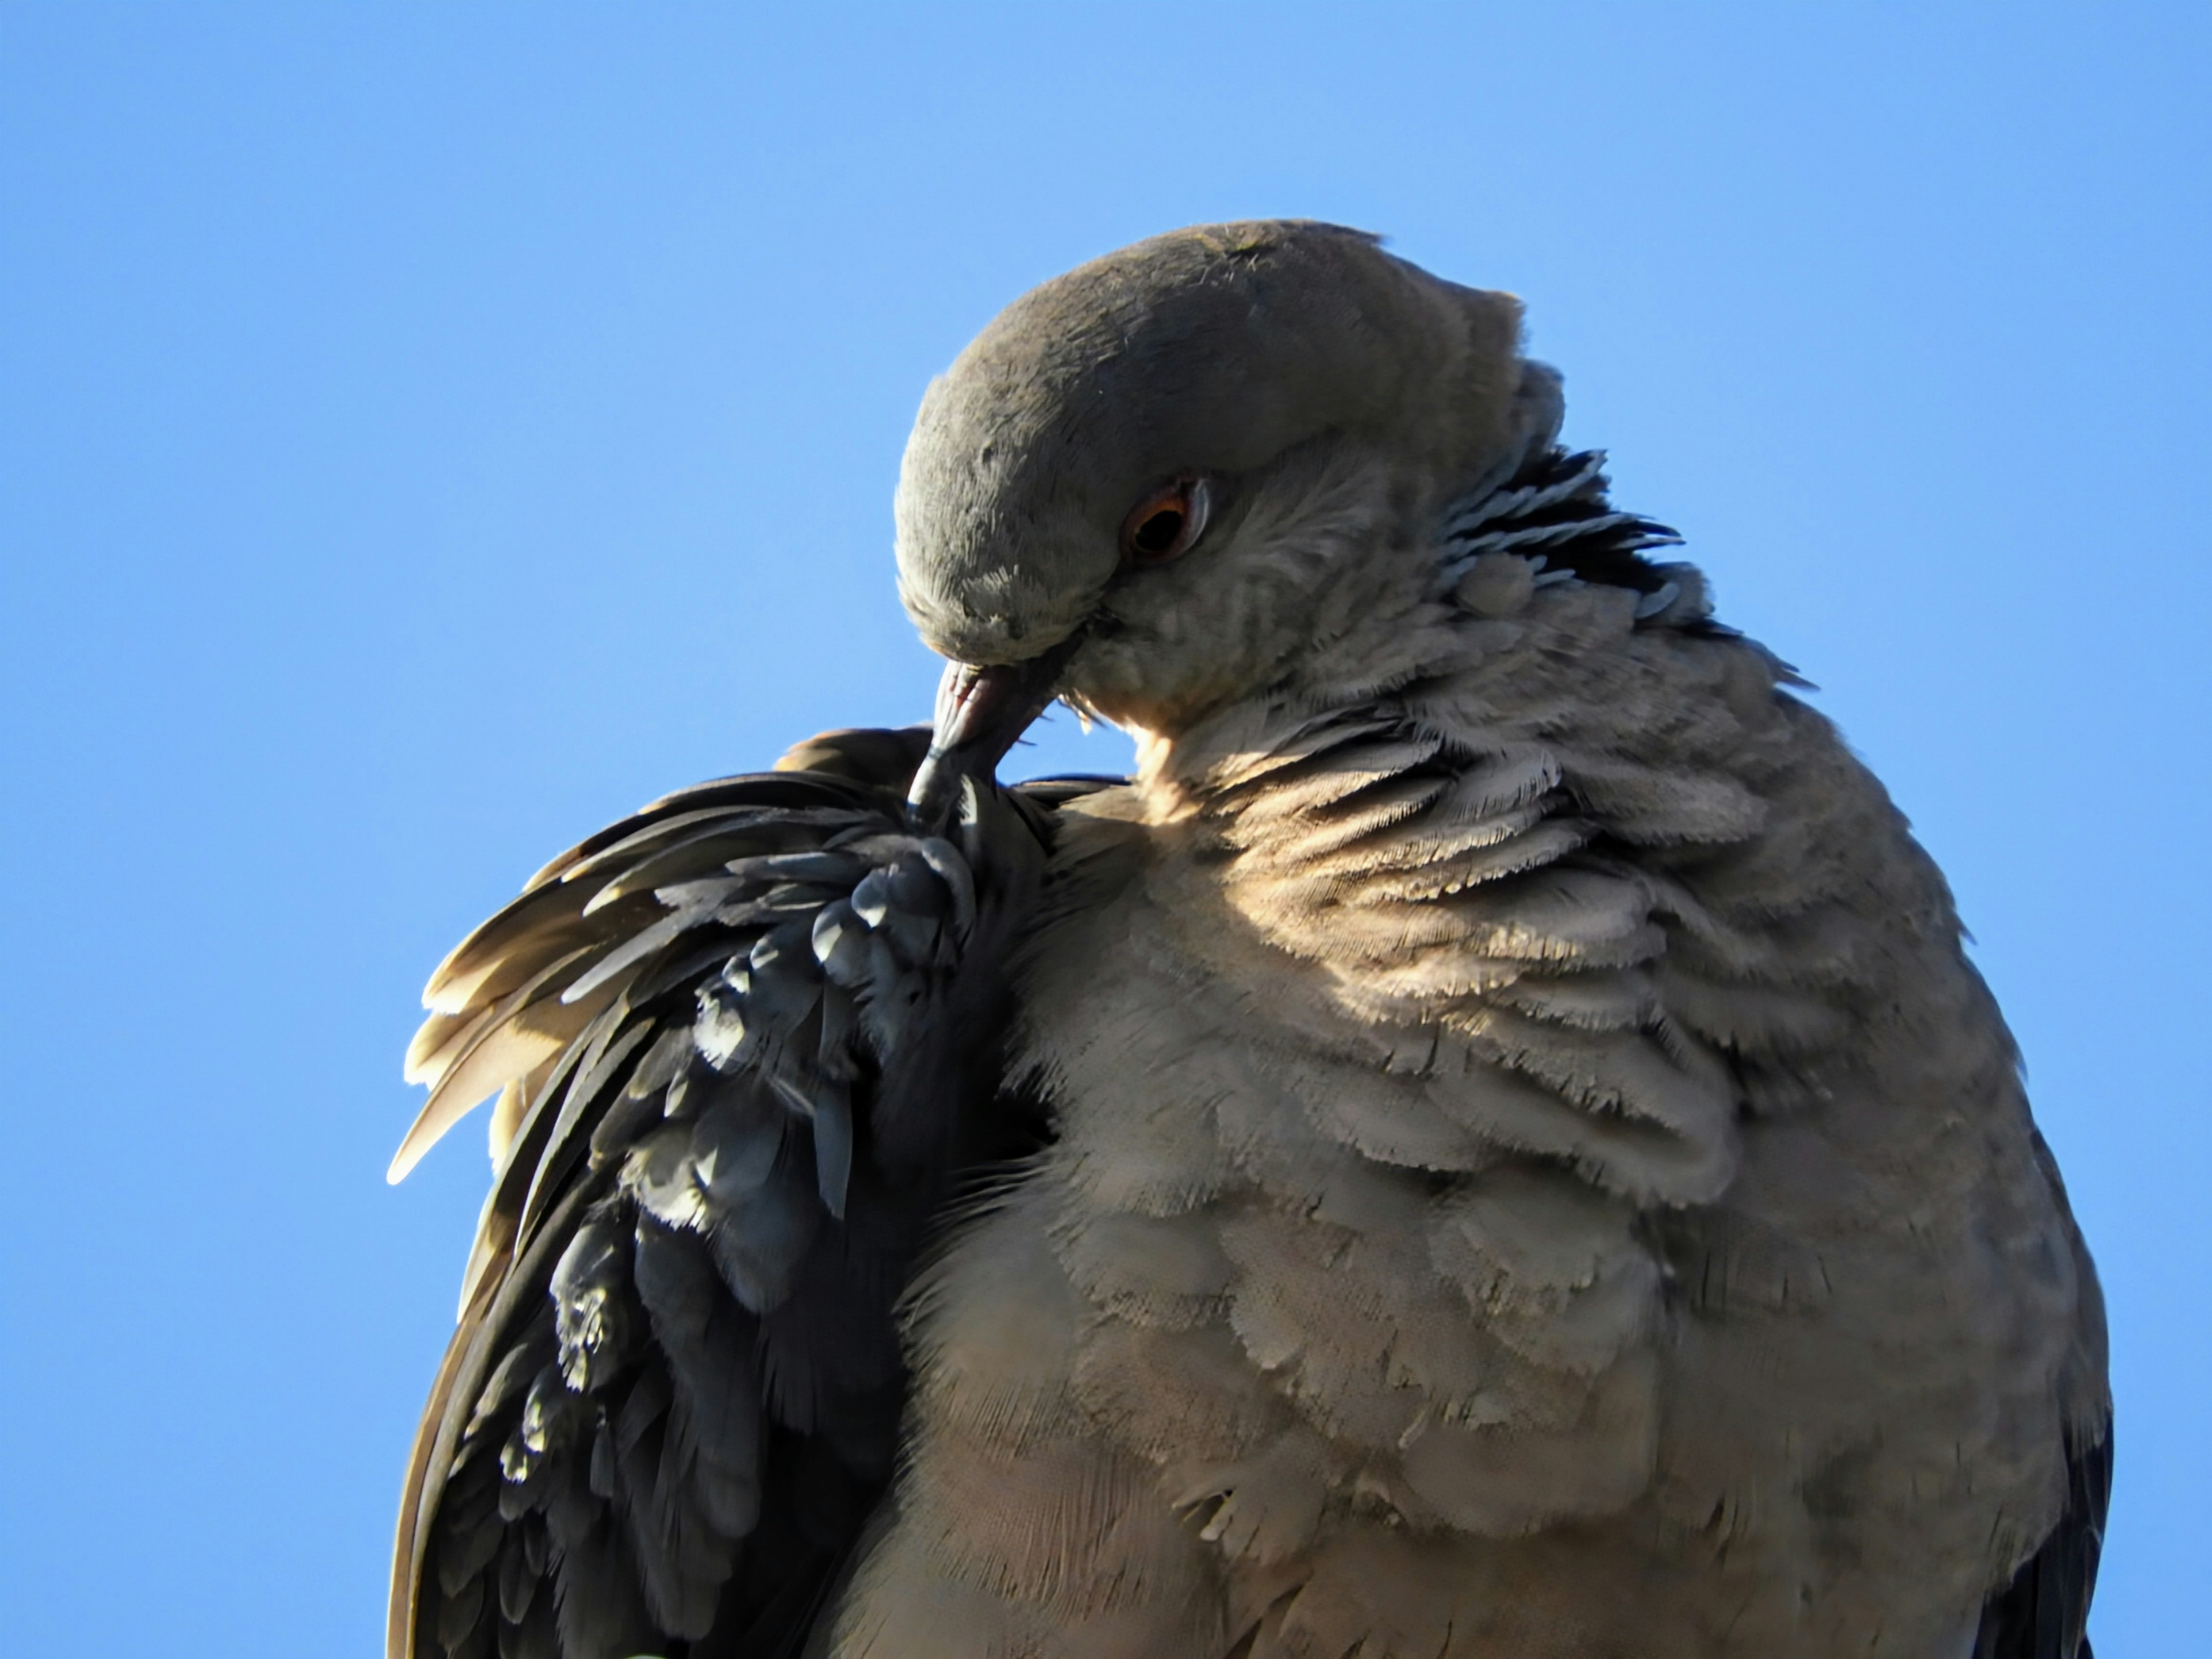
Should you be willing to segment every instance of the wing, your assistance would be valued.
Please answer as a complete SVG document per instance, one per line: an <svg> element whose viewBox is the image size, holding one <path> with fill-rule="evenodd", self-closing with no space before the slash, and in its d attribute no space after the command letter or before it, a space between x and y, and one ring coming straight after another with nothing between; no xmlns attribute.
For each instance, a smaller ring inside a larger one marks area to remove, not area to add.
<svg viewBox="0 0 2212 1659"><path fill-rule="evenodd" d="M961 1176L1034 1145L1035 1118L998 1094L1004 956L1036 891L1053 800L973 787L944 840L910 834L900 805L927 732L831 733L786 757L798 769L714 782L666 798L564 854L452 954L431 981L408 1073L432 1091L392 1166L395 1181L468 1109L495 1091L495 1176L464 1284L462 1314L418 1432L399 1518L387 1639L389 1659L611 1659L685 1643L691 1658L795 1653L890 1476L905 1382L892 1306Z"/></svg>
<svg viewBox="0 0 2212 1659"><path fill-rule="evenodd" d="M2113 1468L2112 1425L2107 1418L2099 1437L2082 1444L2069 1437L2067 1448L2068 1501L2057 1526L2015 1573L2008 1586L1984 1606L1972 1659L2092 1659L2086 1628L2101 1550Z"/></svg>

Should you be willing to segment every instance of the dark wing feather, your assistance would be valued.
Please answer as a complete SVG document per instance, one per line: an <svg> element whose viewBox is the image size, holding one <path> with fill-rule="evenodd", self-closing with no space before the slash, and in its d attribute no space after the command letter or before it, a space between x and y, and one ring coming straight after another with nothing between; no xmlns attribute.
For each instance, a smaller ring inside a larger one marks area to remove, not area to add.
<svg viewBox="0 0 2212 1659"><path fill-rule="evenodd" d="M2112 1425L2107 1418L2097 1439L2084 1444L2069 1438L2067 1448L2068 1492L2066 1507L2057 1526L2015 1573L2008 1587L1984 1605L1972 1659L2092 1659L2087 1625L2100 1554L2111 1490L2113 1463Z"/></svg>
<svg viewBox="0 0 2212 1659"><path fill-rule="evenodd" d="M465 1285L463 1315L422 1423L402 1506L387 1639L389 1659L607 1659L682 1644L693 1659L736 1659L796 1651L890 1474L905 1382L892 1309L960 1176L1034 1144L1033 1113L998 1096L1004 959L1034 900L1053 808L1080 785L1039 796L974 789L945 840L914 836L901 805L927 733L865 732L818 738L790 757L815 769L720 781L669 797L563 854L447 959L424 996L433 1012L410 1054L410 1074L433 1091L394 1168L399 1174L482 1096L498 1089L494 1180Z"/></svg>

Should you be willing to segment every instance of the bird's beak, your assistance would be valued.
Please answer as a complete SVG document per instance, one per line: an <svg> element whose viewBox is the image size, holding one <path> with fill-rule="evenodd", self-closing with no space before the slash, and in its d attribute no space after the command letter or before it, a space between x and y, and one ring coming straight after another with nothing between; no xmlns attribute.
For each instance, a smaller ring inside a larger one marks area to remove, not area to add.
<svg viewBox="0 0 2212 1659"><path fill-rule="evenodd" d="M982 666L957 662L949 665L939 684L931 745L912 782L908 800L909 814L924 834L939 833L948 821L965 778L988 781L1003 757L1054 699L1060 673L1082 641L1080 629L1040 656L1019 663Z"/></svg>

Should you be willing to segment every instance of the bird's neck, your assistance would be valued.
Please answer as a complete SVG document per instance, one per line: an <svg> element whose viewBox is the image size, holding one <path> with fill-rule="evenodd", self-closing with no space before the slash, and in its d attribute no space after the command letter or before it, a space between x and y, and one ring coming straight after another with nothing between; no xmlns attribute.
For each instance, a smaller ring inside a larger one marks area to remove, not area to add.
<svg viewBox="0 0 2212 1659"><path fill-rule="evenodd" d="M1609 655L1650 623L1733 638L1711 623L1704 581L1692 566L1656 563L1648 555L1680 541L1671 528L1613 505L1601 453L1546 446L1531 452L1509 475L1449 497L1425 533L1376 533L1357 569L1310 574L1316 604L1309 640L1265 685L1154 730L1135 723L1141 788L1150 811L1164 823L1206 813L1222 784L1334 726L1422 718L1415 706L1443 686L1480 678L1498 682L1501 662L1526 656L1538 681L1549 678L1546 655Z"/></svg>
<svg viewBox="0 0 2212 1659"><path fill-rule="evenodd" d="M1389 718L1397 690L1449 669L1468 650L1449 610L1411 590L1377 607L1358 624L1304 659L1262 692L1212 709L1196 720L1163 729L1132 728L1137 748L1137 786L1151 818L1165 823L1213 812L1223 805L1224 793L1250 768L1293 756L1317 733Z"/></svg>

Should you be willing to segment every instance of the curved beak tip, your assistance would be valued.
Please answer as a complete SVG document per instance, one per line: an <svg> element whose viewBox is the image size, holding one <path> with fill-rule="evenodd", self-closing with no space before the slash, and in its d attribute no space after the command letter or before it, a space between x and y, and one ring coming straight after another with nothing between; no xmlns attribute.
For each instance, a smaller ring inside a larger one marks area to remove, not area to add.
<svg viewBox="0 0 2212 1659"><path fill-rule="evenodd" d="M981 665L957 662L948 665L939 685L931 747L913 780L908 799L908 814L925 833L938 833L949 820L963 779L990 780L1001 759L1055 697L1060 673L1080 642L1079 633L1037 657L1015 664Z"/></svg>

